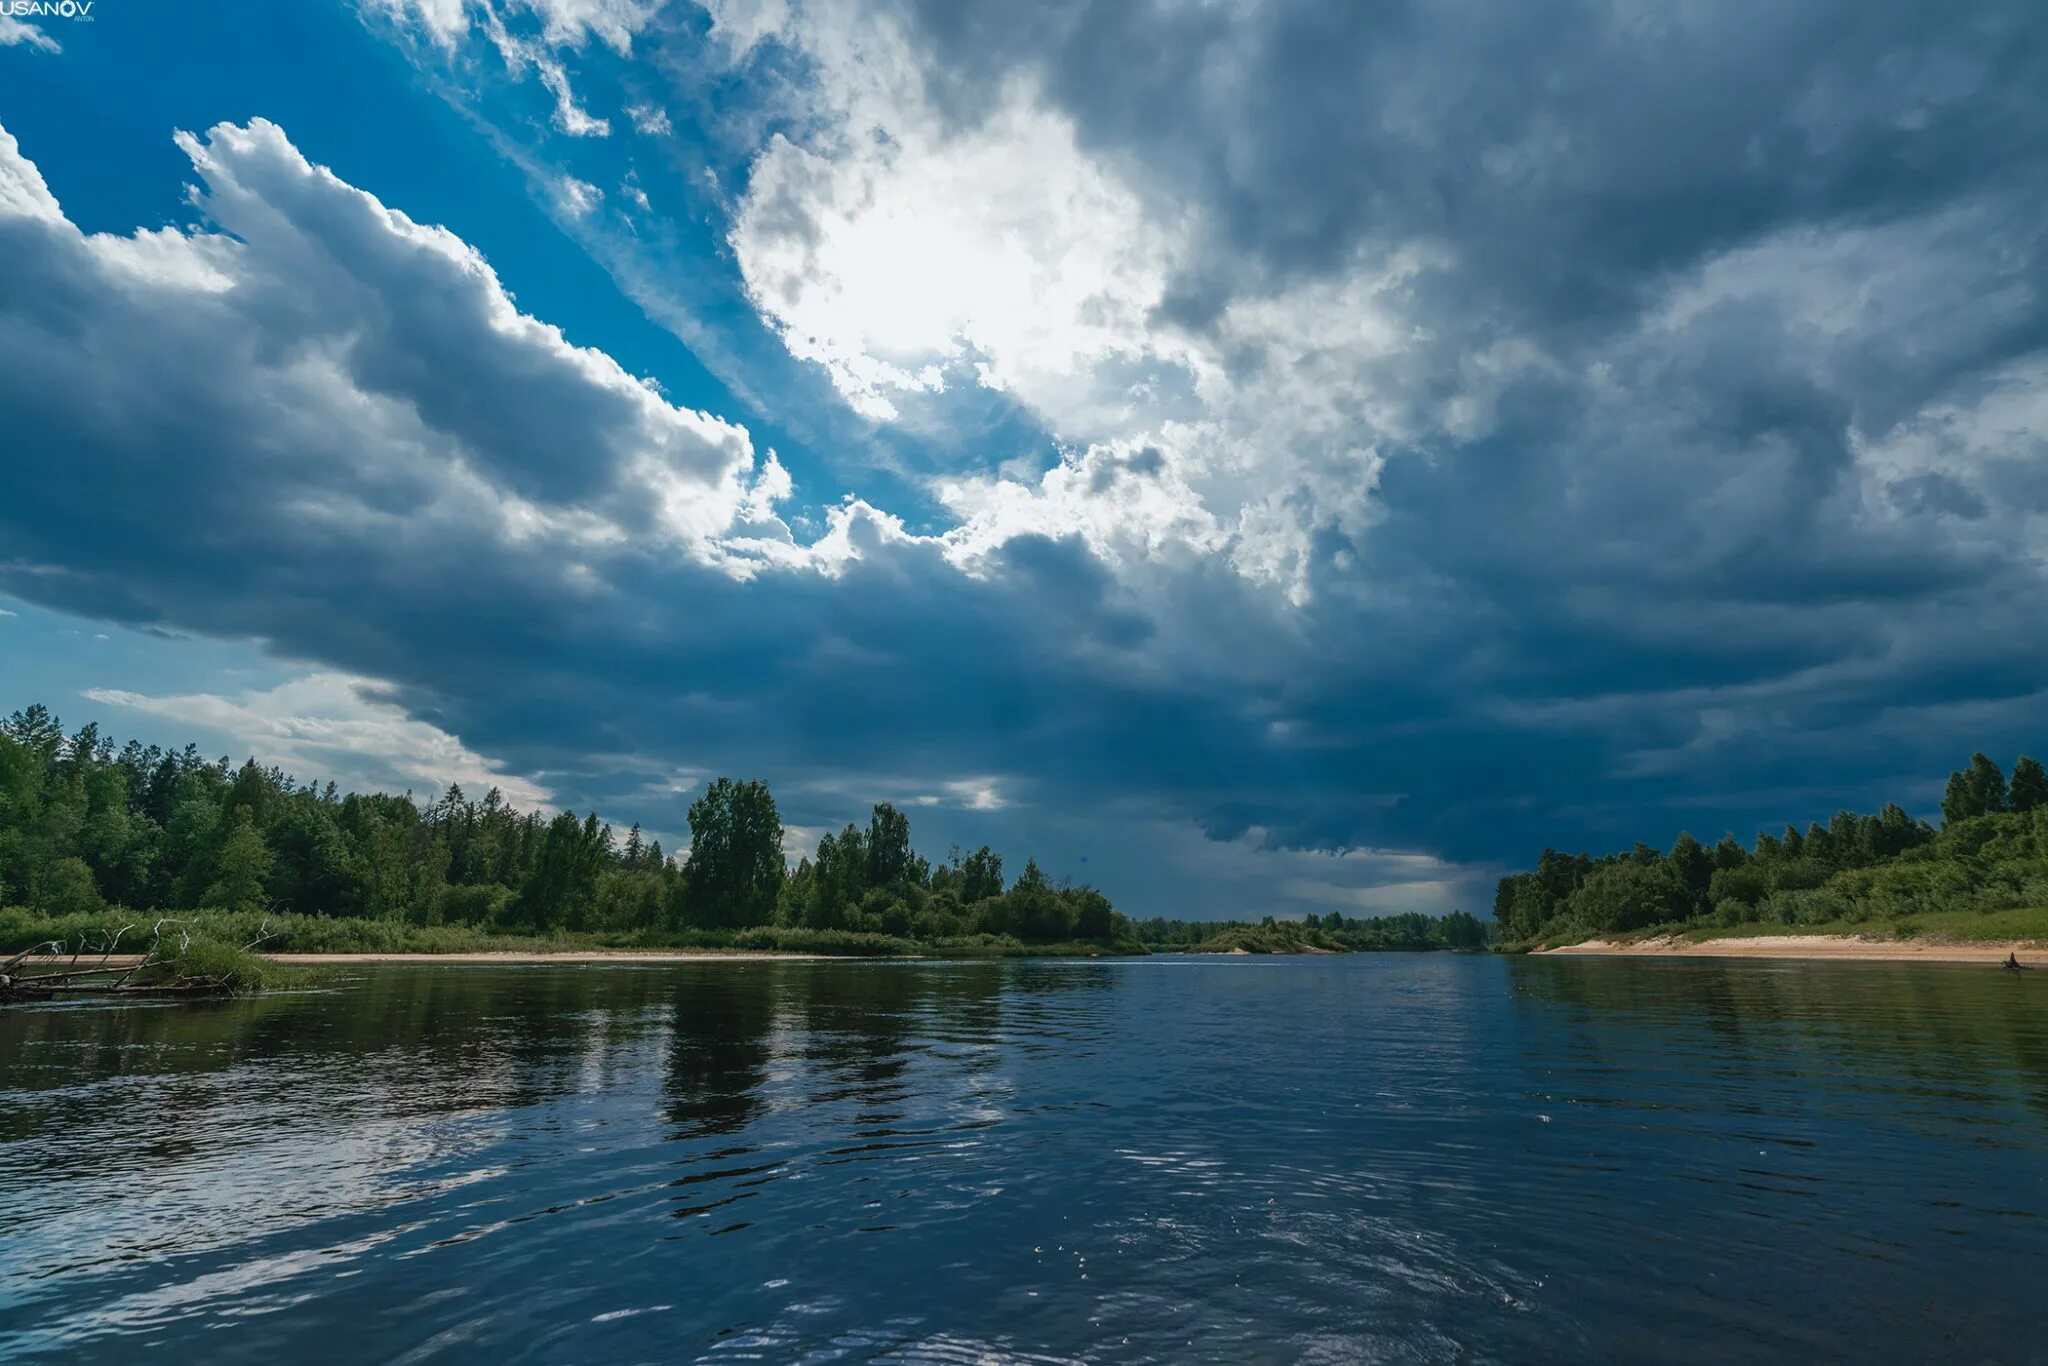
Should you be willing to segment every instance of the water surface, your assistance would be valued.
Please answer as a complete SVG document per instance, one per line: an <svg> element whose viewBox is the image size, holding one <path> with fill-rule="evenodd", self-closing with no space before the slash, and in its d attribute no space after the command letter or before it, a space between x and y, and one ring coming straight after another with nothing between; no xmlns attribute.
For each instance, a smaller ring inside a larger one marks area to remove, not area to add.
<svg viewBox="0 0 2048 1366"><path fill-rule="evenodd" d="M1975 967L1378 955L1323 959L372 968L327 991L204 1005L30 1008L0 1013L0 1355L74 1360L703 1361L2048 1360L2048 982Z"/></svg>

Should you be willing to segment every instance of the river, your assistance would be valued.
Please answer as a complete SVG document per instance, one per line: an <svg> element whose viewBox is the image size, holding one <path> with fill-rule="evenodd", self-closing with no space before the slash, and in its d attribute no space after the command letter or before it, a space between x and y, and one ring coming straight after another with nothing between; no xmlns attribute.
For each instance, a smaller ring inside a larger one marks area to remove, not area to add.
<svg viewBox="0 0 2048 1366"><path fill-rule="evenodd" d="M2048 976L1936 965L1364 955L1325 959L362 967L325 989L210 1004L35 1007L0 1011L0 1357L90 1360L589 1361L2023 1361L2048 1359Z"/></svg>

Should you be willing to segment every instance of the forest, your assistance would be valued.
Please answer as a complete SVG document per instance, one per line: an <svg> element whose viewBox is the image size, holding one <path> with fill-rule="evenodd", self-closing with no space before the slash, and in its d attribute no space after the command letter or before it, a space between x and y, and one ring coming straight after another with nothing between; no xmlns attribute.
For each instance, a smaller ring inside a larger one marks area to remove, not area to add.
<svg viewBox="0 0 2048 1366"><path fill-rule="evenodd" d="M1533 868L1500 879L1493 909L1505 945L1555 943L1627 932L1756 926L1868 927L1902 935L1936 928L1968 937L1973 920L2015 931L2024 918L1996 914L2048 908L2048 773L2033 757L2019 756L2008 775L1981 751L1947 779L1938 828L1891 802L1874 815L1842 811L1827 822L1761 833L1747 846L1727 834L1710 847L1686 832L1665 852L1640 842L1628 851L1596 856L1545 849Z"/></svg>
<svg viewBox="0 0 2048 1366"><path fill-rule="evenodd" d="M1269 914L1260 921L1195 921L1155 918L1132 922L1135 937L1150 949L1165 951L1279 953L1478 950L1494 944L1494 924L1460 910L1437 916L1409 912L1376 917L1347 917L1334 910L1321 915L1312 913L1299 920L1278 921Z"/></svg>
<svg viewBox="0 0 2048 1366"><path fill-rule="evenodd" d="M291 924L310 918L420 927L465 926L516 935L684 936L687 942L845 949L978 937L1030 946L1078 941L1136 949L1126 921L1096 889L1056 882L1031 861L1010 878L1001 855L986 847L933 864L913 850L908 817L888 803L874 805L867 822L822 837L814 853L788 866L775 801L764 783L719 778L687 809L691 848L679 859L632 827L622 835L598 816L518 810L495 789L474 800L456 786L423 805L409 794L345 793L267 768L131 742L117 747L91 724L67 736L57 717L38 704L0 721L0 907L20 907L38 926L58 919L88 925L106 910L218 912ZM301 927L300 944L356 946Z"/></svg>
<svg viewBox="0 0 2048 1366"><path fill-rule="evenodd" d="M1002 855L986 846L934 863L915 851L908 816L887 802L873 806L864 825L849 823L790 865L777 806L766 783L719 777L687 808L690 846L679 858L632 826L622 836L595 813L521 811L494 789L474 800L455 785L424 805L410 794L346 793L263 766L106 738L92 724L71 734L40 704L0 720L0 908L0 940L90 931L130 912L206 912L240 932L282 931L279 946L306 950L478 948L480 934L560 942L565 936L616 944L693 944L853 953L909 951L914 945L979 950L1338 952L1486 948L1493 926L1465 912L1350 919L1335 911L1292 921L1129 921L1098 889L1051 878L1031 859L1011 878Z"/></svg>

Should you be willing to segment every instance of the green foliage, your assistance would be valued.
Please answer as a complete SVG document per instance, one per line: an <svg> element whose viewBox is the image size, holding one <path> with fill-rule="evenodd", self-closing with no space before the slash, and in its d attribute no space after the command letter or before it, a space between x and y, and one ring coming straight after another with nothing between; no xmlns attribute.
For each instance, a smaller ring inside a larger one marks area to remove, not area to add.
<svg viewBox="0 0 2048 1366"><path fill-rule="evenodd" d="M1981 751L1973 755L1966 782L1967 790L1978 814L1989 814L2007 810L2009 795L2007 782L2000 768Z"/></svg>
<svg viewBox="0 0 2048 1366"><path fill-rule="evenodd" d="M1982 752L1974 753L1968 768L1950 775L1942 805L1944 826L2009 809L2009 791L2005 777L1997 765Z"/></svg>
<svg viewBox="0 0 2048 1366"><path fill-rule="evenodd" d="M167 941L160 958L137 977L142 982L169 982L194 979L208 979L218 982L227 993L238 995L284 986L301 976L294 970L271 962L240 945L209 937L192 937L180 944Z"/></svg>
<svg viewBox="0 0 2048 1366"><path fill-rule="evenodd" d="M82 858L66 857L57 860L33 880L35 887L35 904L46 911L60 915L92 911L104 903L97 890L91 868Z"/></svg>
<svg viewBox="0 0 2048 1366"><path fill-rule="evenodd" d="M516 901L511 890L499 884L445 886L440 889L429 923L439 925L491 924L507 920Z"/></svg>
<svg viewBox="0 0 2048 1366"><path fill-rule="evenodd" d="M609 853L610 827L598 827L595 813L582 823L569 811L555 816L539 840L531 869L514 907L518 921L537 930L586 929L589 915Z"/></svg>
<svg viewBox="0 0 2048 1366"><path fill-rule="evenodd" d="M693 843L683 871L683 919L690 924L705 927L737 927L766 924L775 909L786 871L782 845L783 831L772 796L764 783L718 778L688 811Z"/></svg>
<svg viewBox="0 0 2048 1366"><path fill-rule="evenodd" d="M1478 950L1489 946L1494 940L1494 925L1460 910L1439 917L1410 913L1350 919L1334 911L1322 916L1310 915L1300 922L1278 921L1269 916L1256 925L1245 921L1185 921L1156 918L1132 924L1135 937L1148 948L1196 952L1296 953L1386 951Z"/></svg>
<svg viewBox="0 0 2048 1366"><path fill-rule="evenodd" d="M751 951L816 954L830 956L909 956L921 952L921 945L899 936L840 930L812 930L756 925L732 935L725 946Z"/></svg>
<svg viewBox="0 0 2048 1366"><path fill-rule="evenodd" d="M252 806L231 807L233 822L213 860L214 880L204 896L204 904L230 910L245 911L259 909L265 904L265 883L271 872L274 859L255 824Z"/></svg>
<svg viewBox="0 0 2048 1366"><path fill-rule="evenodd" d="M1597 870L1570 899L1571 912L1582 927L1596 933L1624 932L1686 918L1695 904L1690 890L1682 879L1682 871L1667 864L1648 864L1631 859Z"/></svg>
<svg viewBox="0 0 2048 1366"><path fill-rule="evenodd" d="M0 722L0 900L24 908L0 914L0 933L30 925L108 931L157 913L202 908L224 942L247 942L265 913L280 935L264 947L284 951L418 952L584 944L772 948L808 952L907 952L913 940L1052 947L1085 940L1094 950L1131 943L1128 925L1098 890L1055 882L1033 865L1006 891L1001 856L986 847L936 868L914 851L908 817L887 803L875 806L865 827L850 824L787 872L780 818L766 784L720 777L688 809L692 846L681 866L635 826L621 843L596 814L519 812L495 789L473 801L456 785L424 805L411 794L338 793L333 784L302 783L276 769L132 743L118 750L91 725L69 738L46 708L33 705Z"/></svg>
<svg viewBox="0 0 2048 1366"><path fill-rule="evenodd" d="M913 880L922 881L914 867L915 856L911 848L908 818L890 804L881 802L872 809L865 845L868 865L867 886L874 888L898 888Z"/></svg>
<svg viewBox="0 0 2048 1366"><path fill-rule="evenodd" d="M1707 893L1710 880L1716 870L1713 858L1690 832L1683 832L1663 863L1681 895L1688 904L1696 902Z"/></svg>
<svg viewBox="0 0 2048 1366"><path fill-rule="evenodd" d="M1003 861L1001 857L984 844L959 867L959 902L964 905L970 905L999 896L1004 892Z"/></svg>
<svg viewBox="0 0 2048 1366"><path fill-rule="evenodd" d="M2022 813L2048 805L2048 772L2038 760L2022 755L2015 763L2009 787L2009 804L2012 811Z"/></svg>
<svg viewBox="0 0 2048 1366"><path fill-rule="evenodd" d="M1294 954L1343 952L1342 948L1320 931L1296 922L1254 924L1233 923L1188 948L1190 952L1208 953Z"/></svg>
<svg viewBox="0 0 2048 1366"><path fill-rule="evenodd" d="M197 940L240 945L262 938L263 953L386 953L543 952L606 949L736 950L868 956L912 953L921 946L880 936L761 927L739 931L670 930L659 928L534 935L479 925L416 925L374 919L208 911L188 912L179 922ZM125 926L123 949L137 945L153 923L133 913L111 910L55 917L18 907L0 909L0 954L50 942L101 945Z"/></svg>
<svg viewBox="0 0 2048 1366"><path fill-rule="evenodd" d="M1012 936L983 933L936 939L922 946L927 953L950 958L993 958L1047 956L1143 956L1149 952L1145 945L1127 935L1103 940L1081 940L1027 943Z"/></svg>
<svg viewBox="0 0 2048 1366"><path fill-rule="evenodd" d="M1032 861L1014 886L1004 890L1001 857L985 846L963 860L955 849L945 864L934 867L910 850L908 818L887 803L876 806L865 829L852 824L821 839L814 858L802 859L784 883L774 916L780 925L822 931L835 930L948 943L986 938L1012 943L1049 946L1076 941L1099 945L1129 941L1129 925L1099 890L1054 882Z"/></svg>
<svg viewBox="0 0 2048 1366"><path fill-rule="evenodd" d="M1709 854L1683 835L1667 856L1645 860L1642 845L1622 855L1567 858L1547 849L1535 869L1501 879L1494 908L1505 943L1524 944L1647 930L1862 926L1890 932L1949 913L1992 914L2048 904L2048 777L2038 762L2023 756L2014 766L2010 785L1996 764L1981 752L1948 779L1939 833L1892 802L1874 816L1840 811L1826 825L1811 823L1803 834L1789 825L1780 837L1760 833L1750 850L1725 837Z"/></svg>

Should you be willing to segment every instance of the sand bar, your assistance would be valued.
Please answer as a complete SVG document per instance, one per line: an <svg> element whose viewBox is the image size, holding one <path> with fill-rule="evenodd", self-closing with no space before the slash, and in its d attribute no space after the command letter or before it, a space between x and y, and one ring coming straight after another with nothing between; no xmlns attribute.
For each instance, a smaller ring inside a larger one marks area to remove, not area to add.
<svg viewBox="0 0 2048 1366"><path fill-rule="evenodd" d="M2036 941L1980 942L1959 943L1818 935L1731 937L1696 941L1672 936L1629 942L1597 940L1535 952L1558 955L1665 956L1980 963L2001 963L2012 953L2027 967L2048 967L2048 946Z"/></svg>

